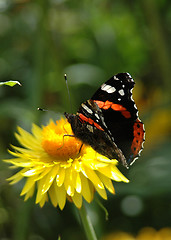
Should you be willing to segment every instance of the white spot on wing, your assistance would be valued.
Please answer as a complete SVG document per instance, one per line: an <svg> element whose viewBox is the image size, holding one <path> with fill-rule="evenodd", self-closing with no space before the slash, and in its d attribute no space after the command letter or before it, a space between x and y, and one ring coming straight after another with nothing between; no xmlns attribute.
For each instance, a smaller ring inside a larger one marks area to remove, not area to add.
<svg viewBox="0 0 171 240"><path fill-rule="evenodd" d="M127 72L125 73L131 78L132 78L130 74Z"/></svg>
<svg viewBox="0 0 171 240"><path fill-rule="evenodd" d="M133 103L134 103L134 107L137 111L136 112L136 116L139 120L138 115L138 110L133 98L132 93L133 89L130 89L130 94L131 92L130 98Z"/></svg>
<svg viewBox="0 0 171 240"><path fill-rule="evenodd" d="M98 114L96 113L95 112L95 117L98 119L100 119Z"/></svg>
<svg viewBox="0 0 171 240"><path fill-rule="evenodd" d="M103 125L107 128L106 124L104 120L104 118L101 114L101 120Z"/></svg>
<svg viewBox="0 0 171 240"><path fill-rule="evenodd" d="M88 113L93 114L93 111L89 108L83 103L82 106Z"/></svg>
<svg viewBox="0 0 171 240"><path fill-rule="evenodd" d="M121 96L124 96L125 94L123 89L122 89L118 91Z"/></svg>
<svg viewBox="0 0 171 240"><path fill-rule="evenodd" d="M113 87L109 85L105 84L104 83L101 87L101 90L106 91L108 93L112 93L116 91L117 90Z"/></svg>
<svg viewBox="0 0 171 240"><path fill-rule="evenodd" d="M135 103L134 104L134 108L137 109L137 107Z"/></svg>
<svg viewBox="0 0 171 240"><path fill-rule="evenodd" d="M134 81L131 75L127 72L128 73L126 73L131 80L133 83Z"/></svg>
<svg viewBox="0 0 171 240"><path fill-rule="evenodd" d="M114 80L118 80L120 79L115 76L114 77Z"/></svg>
<svg viewBox="0 0 171 240"><path fill-rule="evenodd" d="M87 127L88 130L93 133L93 126L88 124Z"/></svg>

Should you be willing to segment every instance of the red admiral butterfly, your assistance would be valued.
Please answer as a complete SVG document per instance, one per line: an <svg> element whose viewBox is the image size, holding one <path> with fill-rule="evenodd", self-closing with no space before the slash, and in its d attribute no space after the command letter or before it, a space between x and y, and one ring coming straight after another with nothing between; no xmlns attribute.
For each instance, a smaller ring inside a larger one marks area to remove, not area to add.
<svg viewBox="0 0 171 240"><path fill-rule="evenodd" d="M71 126L75 137L81 140L85 144L90 145L94 150L110 159L117 159L126 167L132 164L140 154L141 150L142 151L145 133L144 126L138 117L138 111L134 101L132 98L132 90L135 83L130 74L128 73L119 73L111 78L100 87L95 93L91 99L81 104L80 108L76 114L72 114L66 113L64 114Z"/></svg>

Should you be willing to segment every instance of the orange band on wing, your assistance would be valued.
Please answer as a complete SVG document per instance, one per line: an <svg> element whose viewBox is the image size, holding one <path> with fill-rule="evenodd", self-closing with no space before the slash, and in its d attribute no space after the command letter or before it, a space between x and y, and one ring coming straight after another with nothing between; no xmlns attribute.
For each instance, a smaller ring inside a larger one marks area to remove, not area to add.
<svg viewBox="0 0 171 240"><path fill-rule="evenodd" d="M127 111L121 111L121 114L126 118L131 118L131 116L130 112L126 110Z"/></svg>
<svg viewBox="0 0 171 240"><path fill-rule="evenodd" d="M80 113L79 116L79 117L82 121L83 122L87 122L92 125L93 125L100 130L104 131L104 130L100 125L95 122L90 118L85 117L84 115Z"/></svg>
<svg viewBox="0 0 171 240"><path fill-rule="evenodd" d="M134 156L138 155L138 154L142 147L142 143L144 142L144 135L145 135L143 127L143 124L138 118L134 124L133 129L134 138L132 144L131 149L134 154Z"/></svg>
<svg viewBox="0 0 171 240"><path fill-rule="evenodd" d="M98 106L100 108L106 110L110 108L111 108L116 111L120 111L122 115L126 118L130 118L131 116L130 112L129 111L128 112L126 108L119 104L114 104L114 103L107 100L106 102L95 100L94 101Z"/></svg>

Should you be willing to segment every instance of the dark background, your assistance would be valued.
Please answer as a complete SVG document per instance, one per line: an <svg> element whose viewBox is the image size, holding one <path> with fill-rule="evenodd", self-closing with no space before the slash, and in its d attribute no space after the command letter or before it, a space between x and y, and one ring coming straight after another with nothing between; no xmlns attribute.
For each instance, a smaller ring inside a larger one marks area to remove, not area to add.
<svg viewBox="0 0 171 240"><path fill-rule="evenodd" d="M84 0L80 1L72 0L2 0L0 4L0 81L19 80L23 87L17 86L11 88L7 86L0 87L0 159L9 158L7 151L11 144L18 145L13 135L18 125L30 132L32 122L39 125L48 123L49 118L57 119L65 112L71 111L63 75L67 72L70 89L71 99L75 113L80 103L88 99L101 84L113 75L119 72L129 72L135 80L136 84L133 93L138 108L140 117L145 124L146 136L145 148L140 157L130 170L123 169L120 165L121 170L130 180L130 184L114 183L116 195L109 194L109 201L102 201L109 213L109 220L105 221L105 212L94 202L88 207L89 213L99 238L111 232L120 230L136 234L143 226L150 226L156 229L171 226L171 83L170 75L171 31L171 0L142 0L138 1L124 0ZM0 165L0 239L31 240L57 239L59 235L64 239L84 239L84 234L79 224L76 210L72 204L68 203L63 211L56 209L48 202L42 209L34 204L34 199L24 202L23 198L19 196L23 183L11 186L5 180L14 172L1 160ZM52 110L46 113L36 111L37 106Z"/></svg>

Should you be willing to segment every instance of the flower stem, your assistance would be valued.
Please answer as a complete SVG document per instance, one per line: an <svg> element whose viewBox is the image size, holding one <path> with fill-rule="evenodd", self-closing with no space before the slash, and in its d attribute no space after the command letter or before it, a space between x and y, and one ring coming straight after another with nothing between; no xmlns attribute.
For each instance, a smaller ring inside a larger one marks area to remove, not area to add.
<svg viewBox="0 0 171 240"><path fill-rule="evenodd" d="M82 206L80 210L79 208L79 213L82 223L83 227L85 231L86 236L88 240L97 240L97 238L93 227L90 219L86 211L86 209L84 205L84 202Z"/></svg>

